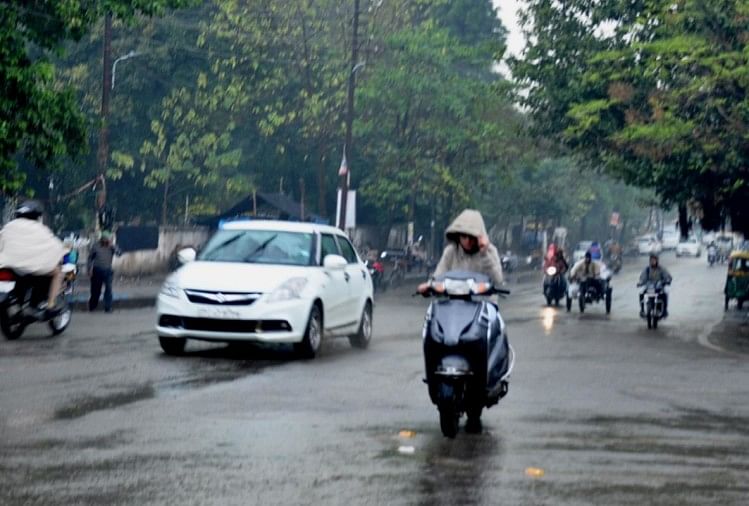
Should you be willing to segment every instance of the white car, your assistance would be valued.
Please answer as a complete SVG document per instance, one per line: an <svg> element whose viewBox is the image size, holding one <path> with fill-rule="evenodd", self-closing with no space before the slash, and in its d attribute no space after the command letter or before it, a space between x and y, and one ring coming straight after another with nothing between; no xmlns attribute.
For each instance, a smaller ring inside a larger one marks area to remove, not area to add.
<svg viewBox="0 0 749 506"><path fill-rule="evenodd" d="M584 258L585 254L591 247L593 243L592 241L580 241L576 246L573 252L573 264Z"/></svg>
<svg viewBox="0 0 749 506"><path fill-rule="evenodd" d="M651 235L647 235L639 238L637 242L638 250L639 254L643 255L656 254L660 254L662 250L662 246L660 242L655 236Z"/></svg>
<svg viewBox="0 0 749 506"><path fill-rule="evenodd" d="M277 221L235 221L223 225L208 242L197 257L195 250L187 249L178 253L183 266L166 279L157 300L157 332L161 346L167 354L183 353L187 339L225 342L248 341L271 343L292 343L300 355L311 358L318 353L323 338L335 336L349 337L352 346L363 348L368 346L372 333L373 288L370 274L349 240L339 229L322 225Z"/></svg>
<svg viewBox="0 0 749 506"><path fill-rule="evenodd" d="M680 233L674 230L667 230L663 232L662 239L662 246L663 250L676 250L680 240Z"/></svg>
<svg viewBox="0 0 749 506"><path fill-rule="evenodd" d="M676 250L676 257L687 256L692 256L697 257L701 256L701 246L698 240L694 237L690 237L689 239L683 240L677 245Z"/></svg>

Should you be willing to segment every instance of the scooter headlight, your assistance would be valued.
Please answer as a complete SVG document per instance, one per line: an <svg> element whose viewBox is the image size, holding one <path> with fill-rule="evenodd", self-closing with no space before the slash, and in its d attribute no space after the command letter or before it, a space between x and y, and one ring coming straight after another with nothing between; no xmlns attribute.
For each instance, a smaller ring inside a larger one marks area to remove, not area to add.
<svg viewBox="0 0 749 506"><path fill-rule="evenodd" d="M550 266L546 269L546 273L548 276L552 276L556 275L557 272L557 268L554 266Z"/></svg>
<svg viewBox="0 0 749 506"><path fill-rule="evenodd" d="M481 282L483 283L477 283L472 286L472 293L476 295L484 294L490 290L491 286L490 284Z"/></svg>

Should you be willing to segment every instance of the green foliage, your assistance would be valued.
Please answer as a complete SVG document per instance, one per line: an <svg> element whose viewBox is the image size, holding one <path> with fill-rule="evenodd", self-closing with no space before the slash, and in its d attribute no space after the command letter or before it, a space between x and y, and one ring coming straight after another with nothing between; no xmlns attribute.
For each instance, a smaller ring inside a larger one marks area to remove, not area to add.
<svg viewBox="0 0 749 506"><path fill-rule="evenodd" d="M746 1L730 0L720 2L647 0L632 2L595 2L591 0L576 0L562 4L549 0L528 1L525 22L532 37L523 61L514 61L513 70L530 91L524 103L531 109L540 132L550 135L623 180L655 189L664 205L693 201L703 211L704 225L711 229L721 224L717 214L723 209L732 214L734 230L749 232L747 188L741 181L747 181L749 106L746 92L749 81L749 36Z"/></svg>
<svg viewBox="0 0 749 506"><path fill-rule="evenodd" d="M19 156L40 167L58 167L64 158L83 154L86 149L86 124L71 89L58 87L54 68L49 57L60 53L65 40L80 40L106 12L113 12L116 16L129 20L136 16L162 14L166 8L185 6L188 0L106 0L87 2L63 2L55 0L41 0L23 1L16 0L0 4L0 81L3 85L0 95L0 192L15 193L22 189L26 175L18 169Z"/></svg>

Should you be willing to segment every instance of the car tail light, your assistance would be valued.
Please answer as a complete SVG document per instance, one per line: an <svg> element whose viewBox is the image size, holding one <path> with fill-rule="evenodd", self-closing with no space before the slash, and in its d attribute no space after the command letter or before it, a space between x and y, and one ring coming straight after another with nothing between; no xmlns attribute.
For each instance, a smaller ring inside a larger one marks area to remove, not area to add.
<svg viewBox="0 0 749 506"><path fill-rule="evenodd" d="M13 272L9 270L5 269L0 269L0 282L4 282L13 281L15 280L15 276Z"/></svg>

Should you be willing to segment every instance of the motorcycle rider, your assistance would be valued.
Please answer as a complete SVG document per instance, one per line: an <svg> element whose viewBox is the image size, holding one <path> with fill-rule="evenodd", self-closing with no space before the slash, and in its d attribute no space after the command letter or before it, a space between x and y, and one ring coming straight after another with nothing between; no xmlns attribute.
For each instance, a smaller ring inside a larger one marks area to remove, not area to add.
<svg viewBox="0 0 749 506"><path fill-rule="evenodd" d="M556 251L554 261L554 265L557 269L558 273L564 275L569 269L568 263L565 258L563 249L561 247Z"/></svg>
<svg viewBox="0 0 749 506"><path fill-rule="evenodd" d="M664 285L669 285L672 281L672 277L666 269L659 265L659 258L657 254L651 254L649 258L649 264L641 273L638 283L638 287L644 286L648 283L655 283L660 282ZM664 288L661 295L663 303L663 313L662 318L668 317L668 295ZM639 298L641 310L641 317L644 316L644 306L643 304L644 294L640 293Z"/></svg>
<svg viewBox="0 0 749 506"><path fill-rule="evenodd" d="M453 270L476 272L487 275L495 286L501 285L504 279L498 251L494 245L489 242L483 218L478 210L466 209L458 216L446 230L447 244L432 277L436 277ZM429 287L429 283L421 283L418 288L419 293L424 293Z"/></svg>
<svg viewBox="0 0 749 506"><path fill-rule="evenodd" d="M581 284L581 293L584 293L588 286L592 284L599 294L603 294L603 287L601 281L601 268L598 262L592 260L592 255L590 251L586 251L584 258L576 263L572 268L570 272L570 280L575 281L579 281Z"/></svg>
<svg viewBox="0 0 749 506"><path fill-rule="evenodd" d="M0 232L0 266L9 268L21 275L28 275L50 277L50 284L44 318L50 319L59 314L60 308L56 307L57 298L61 289L63 278L60 263L67 251L63 244L48 227L41 222L43 214L43 206L38 202L31 199L22 203L15 211L15 218L6 224Z"/></svg>
<svg viewBox="0 0 749 506"><path fill-rule="evenodd" d="M483 218L479 211L471 209L464 209L446 230L447 245L432 277L437 277L454 270L475 272L487 275L495 286L503 284L503 273L500 259L497 248L489 241ZM478 433L482 432L481 409L477 412L469 412L465 427L466 432L473 433ZM417 288L418 292L424 294L429 288L429 283L422 283Z"/></svg>

